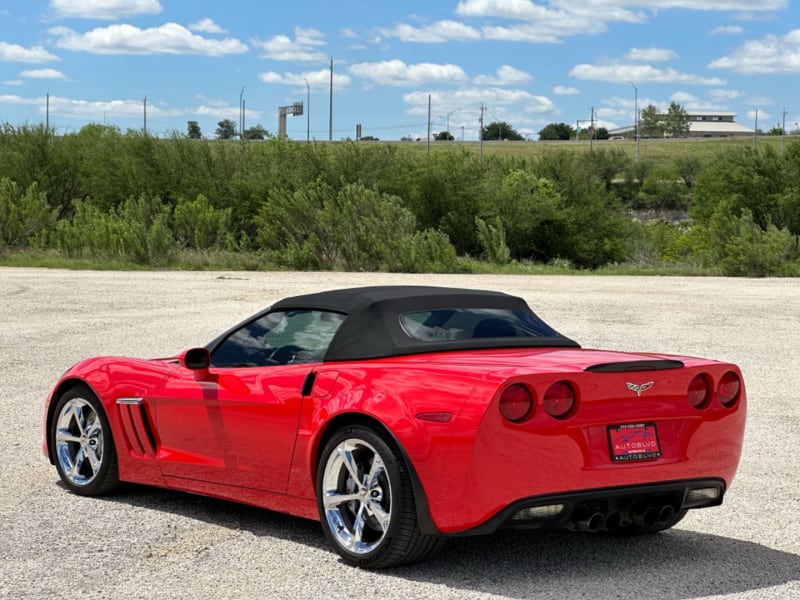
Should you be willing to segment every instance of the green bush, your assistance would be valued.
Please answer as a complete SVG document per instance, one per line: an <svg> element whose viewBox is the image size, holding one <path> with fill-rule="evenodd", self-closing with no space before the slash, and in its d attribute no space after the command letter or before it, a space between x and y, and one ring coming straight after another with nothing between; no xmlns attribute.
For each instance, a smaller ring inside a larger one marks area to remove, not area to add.
<svg viewBox="0 0 800 600"><path fill-rule="evenodd" d="M179 198L173 214L173 222L175 238L181 246L197 249L208 249L213 248L232 249L234 245L231 230L231 217L232 209L218 209L212 206L204 195L200 194L193 200L187 200L183 197Z"/></svg>
<svg viewBox="0 0 800 600"><path fill-rule="evenodd" d="M510 251L506 243L506 234L502 223L499 217L495 217L493 224L487 224L483 219L476 217L477 234L484 251L484 257L493 264L504 265L509 263L511 259Z"/></svg>
<svg viewBox="0 0 800 600"><path fill-rule="evenodd" d="M20 194L16 183L5 177L0 180L0 248L7 246L13 248L41 247L45 245L47 236L54 227L56 222L55 211L48 205L45 194L39 191L38 186L35 182L30 185L24 194Z"/></svg>
<svg viewBox="0 0 800 600"><path fill-rule="evenodd" d="M138 264L158 266L168 264L177 248L170 226L170 210L156 197L129 198L120 208L104 211L87 201L76 201L73 218L59 222L53 236L53 244L68 256L79 257L103 257L128 260Z"/></svg>
<svg viewBox="0 0 800 600"><path fill-rule="evenodd" d="M281 190L273 192L262 208L258 217L259 230L257 241L261 247L269 251L272 258L294 268L314 268L356 270L420 270L425 262L451 262L446 237L417 232L415 218L409 210L403 207L397 198L368 189L359 184L347 184L336 194L328 184L319 181L291 194ZM421 245L418 249L414 247L415 241Z"/></svg>

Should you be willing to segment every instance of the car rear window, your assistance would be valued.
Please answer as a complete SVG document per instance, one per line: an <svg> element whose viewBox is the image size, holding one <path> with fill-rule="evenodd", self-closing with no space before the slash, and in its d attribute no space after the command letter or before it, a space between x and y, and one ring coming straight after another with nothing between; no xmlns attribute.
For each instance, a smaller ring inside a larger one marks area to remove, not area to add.
<svg viewBox="0 0 800 600"><path fill-rule="evenodd" d="M453 309L439 309L409 312L400 315L401 325L406 334L413 339L424 342L436 342L452 340L464 340L494 338L538 338L555 337L559 334L531 312L503 309L479 308L457 308Z"/></svg>

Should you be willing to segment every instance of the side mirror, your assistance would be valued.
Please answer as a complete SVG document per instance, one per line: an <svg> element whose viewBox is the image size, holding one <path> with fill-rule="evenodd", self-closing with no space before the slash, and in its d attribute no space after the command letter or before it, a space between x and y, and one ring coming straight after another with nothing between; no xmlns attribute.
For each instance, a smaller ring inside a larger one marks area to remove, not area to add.
<svg viewBox="0 0 800 600"><path fill-rule="evenodd" d="M204 380L209 376L210 356L208 349L204 348L193 348L184 351L179 357L179 362L181 366L190 370L194 371L195 376L195 380Z"/></svg>

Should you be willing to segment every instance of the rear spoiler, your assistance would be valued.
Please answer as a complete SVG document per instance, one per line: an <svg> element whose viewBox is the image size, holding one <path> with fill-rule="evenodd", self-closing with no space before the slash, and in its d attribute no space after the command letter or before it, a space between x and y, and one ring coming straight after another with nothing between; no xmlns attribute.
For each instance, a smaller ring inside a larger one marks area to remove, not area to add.
<svg viewBox="0 0 800 600"><path fill-rule="evenodd" d="M678 360L664 359L652 359L650 360L628 361L622 362L602 363L586 367L583 371L599 373L607 373L630 372L661 370L679 369L685 367L684 363Z"/></svg>

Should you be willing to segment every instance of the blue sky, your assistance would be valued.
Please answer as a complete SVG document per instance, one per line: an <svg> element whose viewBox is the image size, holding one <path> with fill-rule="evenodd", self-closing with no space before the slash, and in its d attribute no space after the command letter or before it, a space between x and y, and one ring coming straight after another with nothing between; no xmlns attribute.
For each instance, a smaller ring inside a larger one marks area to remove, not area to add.
<svg viewBox="0 0 800 600"><path fill-rule="evenodd" d="M547 123L588 120L593 106L600 124L610 128L632 124L637 93L639 108L652 104L665 109L672 100L691 110L735 112L737 122L753 127L757 110L759 128L768 129L786 119L787 131L797 130L800 114L800 11L795 0L335 0L254 1L230 0L8 0L0 2L0 121L14 125L45 122L46 96L50 94L49 123L60 132L73 131L92 122L142 129L146 99L148 132L161 135L186 130L187 120L198 120L204 135L210 138L222 118L239 122L240 98L244 99L246 126L258 124L276 133L278 107L310 99L310 112L287 119L287 135L299 139L329 139L329 61L334 60L333 139L353 138L358 123L363 133L387 140L426 136L429 94L433 133L449 129L458 139L477 140L481 105L486 106L485 122L505 121L532 139Z"/></svg>

